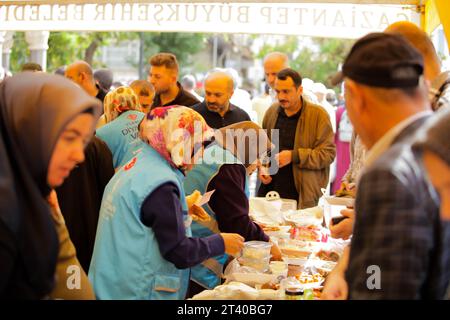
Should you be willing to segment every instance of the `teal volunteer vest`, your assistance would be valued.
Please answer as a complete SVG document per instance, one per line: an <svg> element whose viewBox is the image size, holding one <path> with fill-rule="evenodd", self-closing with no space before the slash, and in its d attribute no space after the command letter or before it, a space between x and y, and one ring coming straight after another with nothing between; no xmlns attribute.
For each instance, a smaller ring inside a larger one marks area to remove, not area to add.
<svg viewBox="0 0 450 320"><path fill-rule="evenodd" d="M149 145L144 145L141 152L115 174L106 187L102 202L92 260L89 271L89 278L94 288L97 299L137 299L141 300L172 299L184 299L187 291L189 280L189 269L180 270L161 256L157 240L153 230L142 223L140 219L140 212L143 201L159 186L168 182L172 182L179 188L183 210L187 213L187 206L182 182L184 177L180 171L174 168L153 149ZM187 227L187 235L190 236L190 229Z"/></svg>
<svg viewBox="0 0 450 320"><path fill-rule="evenodd" d="M133 158L140 150L144 144L139 137L139 131L138 126L144 117L144 113L137 111L131 110L122 113L119 117L96 130L96 135L107 144L113 156L113 165L115 169L122 166Z"/></svg>

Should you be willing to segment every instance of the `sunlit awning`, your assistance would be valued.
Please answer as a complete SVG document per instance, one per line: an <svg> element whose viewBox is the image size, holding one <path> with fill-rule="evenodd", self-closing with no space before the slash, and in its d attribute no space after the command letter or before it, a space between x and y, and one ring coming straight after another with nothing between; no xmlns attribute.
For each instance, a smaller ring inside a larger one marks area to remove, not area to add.
<svg viewBox="0 0 450 320"><path fill-rule="evenodd" d="M25 5L18 1L8 1L16 3L0 7L0 21L3 30L26 31L30 30L69 31L141 31L182 32L241 33L266 34L285 34L323 37L358 38L370 32L382 31L391 23L401 20L407 20L420 24L420 16L415 5L407 4L412 1L385 1L373 1L378 5L370 5L368 1L358 1L362 4L312 1L307 2L277 2L209 1L125 1L52 1L39 1L27 1Z"/></svg>
<svg viewBox="0 0 450 320"><path fill-rule="evenodd" d="M279 1L275 0L231 0L233 1L225 0L197 0L198 3L339 3L362 4L390 4L413 5L418 5L423 4L424 0L283 0ZM96 3L108 3L112 2L121 3L126 3L131 1L127 0L118 0L114 1L108 0L95 0L97 1L89 0L33 0L30 1L14 0L0 1L1 3L10 4L73 4ZM162 0L134 0L133 3L190 3L194 1L188 0L166 1Z"/></svg>
<svg viewBox="0 0 450 320"><path fill-rule="evenodd" d="M313 4L332 6L336 4L342 6L339 14L330 6L326 14L330 16L335 15L335 19L340 24L341 14L344 20L346 14L352 8L371 4L374 12L387 5L391 5L408 10L415 10L420 16L418 24L430 34L438 25L442 24L448 40L450 40L450 1L446 0L279 0L195 0L195 4L190 0L177 0L173 1L155 0L95 0L34 0L29 1L15 0L0 0L0 10L5 10L8 6L11 11L16 6L24 6L35 13L37 5L41 5L41 12L45 11L42 6L55 6L55 10L63 19L68 9L76 5L79 10L81 4L87 7L94 5L101 9L105 6L127 6L132 4L143 11L147 10L145 6L150 6L157 11L167 9L171 15L173 6L201 5L237 7L249 4L258 7L264 15L273 14L275 19L279 17L275 11L280 11L280 21L283 22L285 9L290 10L296 7L299 14L302 7L310 9ZM148 24L155 24L155 26L147 25L140 23L128 23L128 29L140 30L175 31L202 31L200 26L196 29L191 27L184 30L182 25L166 25L167 30L156 21L149 19ZM78 28L82 30L92 27L92 30L111 30L114 26L123 31L127 28L121 26L120 20L116 24L98 20L98 24L78 21ZM262 34L268 30L272 33L317 35L321 32L318 28L316 33L306 32L305 28L298 28L289 33L282 28L272 27L266 24L267 28L257 28L247 31L257 33L259 29ZM203 31L210 32L247 32L242 26L229 27L231 23L224 29L220 30L221 26L211 29L209 25L203 23ZM75 30L77 23L72 24L56 23L47 16L47 29L61 29ZM350 32L346 29L337 29L345 37L356 37L361 31ZM10 21L6 21L0 15L0 25L6 30L11 30L4 25L11 25ZM36 24L32 20L28 27L36 30ZM23 26L17 30L24 30L27 28ZM271 10L261 8L269 6ZM18 14L23 9L16 9ZM262 22L254 20L253 24ZM379 30L376 27L369 31ZM58 11L60 5L62 9ZM313 24L312 28L317 28ZM292 11L287 13L292 14Z"/></svg>

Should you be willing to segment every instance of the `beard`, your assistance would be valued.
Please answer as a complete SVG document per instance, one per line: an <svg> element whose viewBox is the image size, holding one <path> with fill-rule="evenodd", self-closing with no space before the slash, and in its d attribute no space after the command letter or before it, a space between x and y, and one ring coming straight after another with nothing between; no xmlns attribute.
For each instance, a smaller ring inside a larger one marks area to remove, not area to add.
<svg viewBox="0 0 450 320"><path fill-rule="evenodd" d="M159 88L155 86L155 91L156 93L162 95L160 94L165 94L169 92L170 90L170 86L166 86L162 87Z"/></svg>
<svg viewBox="0 0 450 320"><path fill-rule="evenodd" d="M289 101L285 100L279 100L279 104L283 109L290 108L291 105Z"/></svg>
<svg viewBox="0 0 450 320"><path fill-rule="evenodd" d="M206 105L209 110L215 112L219 113L225 111L227 107L224 105L220 105L216 103L210 103L206 102Z"/></svg>

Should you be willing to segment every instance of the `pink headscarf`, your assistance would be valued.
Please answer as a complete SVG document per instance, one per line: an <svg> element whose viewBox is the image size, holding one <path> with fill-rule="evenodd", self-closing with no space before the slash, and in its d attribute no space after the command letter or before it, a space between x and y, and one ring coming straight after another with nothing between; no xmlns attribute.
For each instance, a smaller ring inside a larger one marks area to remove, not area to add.
<svg viewBox="0 0 450 320"><path fill-rule="evenodd" d="M191 108L180 106L169 106L167 107L159 107L150 111L141 125L141 138L152 147L174 167L185 170L190 163L194 151L198 149L204 141L212 137L214 133L208 126L202 116Z"/></svg>

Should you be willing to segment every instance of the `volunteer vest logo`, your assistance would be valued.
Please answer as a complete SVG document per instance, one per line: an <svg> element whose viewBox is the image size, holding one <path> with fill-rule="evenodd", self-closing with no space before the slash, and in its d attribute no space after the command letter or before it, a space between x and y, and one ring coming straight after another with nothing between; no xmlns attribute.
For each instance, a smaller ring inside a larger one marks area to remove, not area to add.
<svg viewBox="0 0 450 320"><path fill-rule="evenodd" d="M132 120L132 121L136 120L137 116L136 114L130 114L129 116L128 114L128 119Z"/></svg>
<svg viewBox="0 0 450 320"><path fill-rule="evenodd" d="M135 164L137 160L137 159L135 156L129 163L124 166L124 170L127 171L131 169Z"/></svg>

